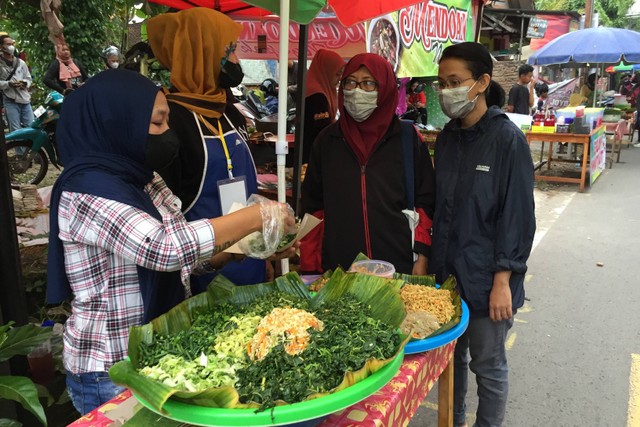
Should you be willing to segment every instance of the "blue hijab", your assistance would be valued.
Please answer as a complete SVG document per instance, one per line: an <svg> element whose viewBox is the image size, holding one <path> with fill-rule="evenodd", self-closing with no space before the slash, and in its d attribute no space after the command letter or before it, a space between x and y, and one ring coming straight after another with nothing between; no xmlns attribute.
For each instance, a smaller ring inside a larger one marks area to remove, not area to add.
<svg viewBox="0 0 640 427"><path fill-rule="evenodd" d="M47 303L59 303L72 297L72 291L65 270L63 245L59 237L58 208L62 192L66 191L93 195L127 204L146 212L158 220L163 220L144 188L152 179L153 171L145 166L145 149L154 102L159 90L150 80L134 72L125 70L106 70L90 79L81 87L65 98L63 110L57 129L57 146L60 158L66 168L57 180L52 190L50 211L50 231L48 260ZM145 321L163 313L155 307L159 298L156 291L160 273L138 266L138 274L143 302L145 307ZM177 282L174 291L182 286Z"/></svg>

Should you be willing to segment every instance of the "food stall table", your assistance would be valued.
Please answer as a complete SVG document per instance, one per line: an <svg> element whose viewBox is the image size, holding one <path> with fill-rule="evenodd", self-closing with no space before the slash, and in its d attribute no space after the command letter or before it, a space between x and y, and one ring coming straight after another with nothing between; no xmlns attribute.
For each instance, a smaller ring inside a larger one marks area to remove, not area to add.
<svg viewBox="0 0 640 427"><path fill-rule="evenodd" d="M549 145L546 162L547 169L551 168L552 161L569 161L576 164L576 160L568 160L556 158L552 158L554 143L567 143L571 146L574 145L578 146L582 145L582 154L580 178L576 178L559 176L549 176L538 174L535 175L535 180L558 182L575 183L579 184L579 191L583 192L585 187L587 175L587 166L590 165L590 183L592 184L600 174L604 168L606 160L606 149L605 130L604 126L600 126L589 134L550 133L542 132L534 132L530 131L526 132L527 141L529 145L534 141L540 141L543 143L542 148L544 151L544 143L548 141Z"/></svg>
<svg viewBox="0 0 640 427"><path fill-rule="evenodd" d="M407 425L417 409L435 383L440 378L438 390L438 427L453 426L453 363L452 358L455 345L454 341L428 352L405 356L399 371L383 388L371 396L341 411L331 415L320 423L319 427L339 426L346 427L377 427L381 426L392 427ZM72 423L67 427L111 427L120 426L124 427L143 426L130 418L138 411L147 411L151 417L160 418L140 405L128 390L110 401ZM154 422L158 427L186 427L186 424L164 418L161 423Z"/></svg>

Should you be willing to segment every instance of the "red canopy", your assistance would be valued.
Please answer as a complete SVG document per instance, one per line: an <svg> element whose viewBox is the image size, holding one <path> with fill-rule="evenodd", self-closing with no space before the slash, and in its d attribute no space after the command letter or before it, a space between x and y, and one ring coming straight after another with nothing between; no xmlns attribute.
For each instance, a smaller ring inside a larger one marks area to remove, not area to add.
<svg viewBox="0 0 640 427"><path fill-rule="evenodd" d="M403 8L421 2L418 0L326 0L326 4L331 7L342 24L347 27ZM249 16L265 16L274 14L273 12L236 0L150 0L151 2L164 5L178 9L184 9L194 7L205 7L212 8L226 14L242 15ZM264 0L251 0L250 3L262 4ZM296 20L294 16L290 16L292 20ZM306 0L291 0L304 2Z"/></svg>

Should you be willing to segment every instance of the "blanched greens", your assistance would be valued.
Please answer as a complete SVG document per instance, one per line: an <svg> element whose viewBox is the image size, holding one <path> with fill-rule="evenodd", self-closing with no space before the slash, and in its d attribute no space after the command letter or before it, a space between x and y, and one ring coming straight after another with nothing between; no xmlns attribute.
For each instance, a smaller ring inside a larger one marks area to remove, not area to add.
<svg viewBox="0 0 640 427"><path fill-rule="evenodd" d="M261 403L263 409L274 406L276 401L297 402L304 400L310 394L330 391L340 384L346 371L355 371L361 368L369 358L386 359L393 356L401 340L399 336L393 328L368 316L368 309L351 297L345 296L342 300L326 304L315 312L316 317L325 323L324 331L313 331L310 344L304 352L296 356L291 356L285 353L281 345L273 349L262 361L251 364L238 372L239 379L236 386L240 394L240 401L246 403L251 401Z"/></svg>
<svg viewBox="0 0 640 427"><path fill-rule="evenodd" d="M329 392L343 381L345 372L360 370L368 359L388 359L394 355L401 340L395 328L370 317L368 307L349 296L326 304L315 310L311 308L310 301L280 292L272 292L257 299L247 306L219 305L211 312L197 314L190 329L171 336L155 336L152 344L140 344L141 366L140 373L170 386L189 391L232 385L238 390L241 403L257 402L264 409L275 406L277 401L298 402L315 393ZM250 361L246 349L248 341L255 333L260 319L278 307L298 308L312 313L325 324L322 331L310 329L311 341L303 352L293 356L286 353L281 343L272 348L262 361Z"/></svg>

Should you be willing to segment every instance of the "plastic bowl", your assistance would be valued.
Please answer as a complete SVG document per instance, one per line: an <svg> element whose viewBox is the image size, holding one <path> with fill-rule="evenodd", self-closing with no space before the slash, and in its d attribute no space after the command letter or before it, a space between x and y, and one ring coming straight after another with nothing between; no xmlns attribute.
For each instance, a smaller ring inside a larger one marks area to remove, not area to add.
<svg viewBox="0 0 640 427"><path fill-rule="evenodd" d="M366 260L353 263L349 271L372 275L385 278L392 278L396 270L394 266L390 263L385 261L379 260Z"/></svg>

